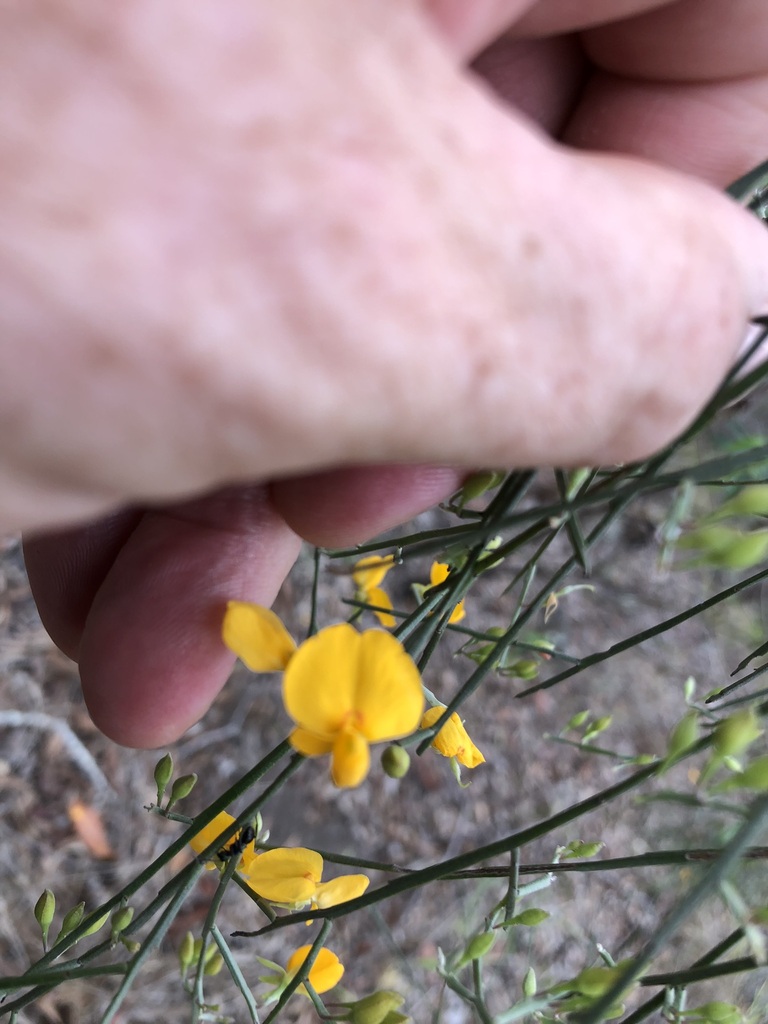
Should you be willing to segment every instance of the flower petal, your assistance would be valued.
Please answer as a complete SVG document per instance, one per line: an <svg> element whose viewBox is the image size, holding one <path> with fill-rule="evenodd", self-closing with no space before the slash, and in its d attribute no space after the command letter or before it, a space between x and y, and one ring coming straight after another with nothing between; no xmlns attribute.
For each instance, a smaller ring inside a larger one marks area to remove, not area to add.
<svg viewBox="0 0 768 1024"><path fill-rule="evenodd" d="M342 727L353 710L361 635L350 624L342 623L324 629L301 644L286 669L283 680L283 699L287 712L297 725L318 736L333 737Z"/></svg>
<svg viewBox="0 0 768 1024"><path fill-rule="evenodd" d="M307 757L321 756L331 752L333 748L333 741L319 736L305 729L299 728L295 728L290 734L288 738L291 745L296 751Z"/></svg>
<svg viewBox="0 0 768 1024"><path fill-rule="evenodd" d="M255 604L237 601L228 601L222 628L222 638L226 646L238 656L251 671L258 672L278 671L285 668L296 650L296 644L277 615L269 609Z"/></svg>
<svg viewBox="0 0 768 1024"><path fill-rule="evenodd" d="M216 817L193 836L189 842L190 846L195 853L199 855L208 847L235 821L234 817L226 812L220 812ZM208 866L213 869L217 864L211 863Z"/></svg>
<svg viewBox="0 0 768 1024"><path fill-rule="evenodd" d="M442 755L448 757L456 757L461 764L469 768L473 768L485 762L484 756L471 740L458 714L454 712L432 740L432 746ZM427 728L433 725L444 714L445 706L435 706L427 710L421 721L421 728Z"/></svg>
<svg viewBox="0 0 768 1024"><path fill-rule="evenodd" d="M319 952L311 968L307 979L318 994L322 994L335 986L343 976L344 968L335 953L323 946ZM295 975L306 959L311 949L311 945L304 945L295 951L289 959L286 968L288 975Z"/></svg>
<svg viewBox="0 0 768 1024"><path fill-rule="evenodd" d="M304 848L280 848L264 852L253 861L245 877L248 884L259 895L272 902L292 904L305 902L312 899L321 877L323 866L322 857L314 851Z"/></svg>
<svg viewBox="0 0 768 1024"><path fill-rule="evenodd" d="M366 875L360 874L344 875L317 886L314 899L319 909L324 909L347 901L356 898L364 893L368 887L370 880Z"/></svg>
<svg viewBox="0 0 768 1024"><path fill-rule="evenodd" d="M382 626L387 629L392 628L396 625L396 618L388 611L374 610L378 608L392 609L393 605L389 596L381 587L373 587L368 590L365 595L367 603L375 607L373 612Z"/></svg>
<svg viewBox="0 0 768 1024"><path fill-rule="evenodd" d="M359 560L354 566L352 575L356 588L367 596L371 589L379 587L388 572L394 566L394 554L384 556L372 555Z"/></svg>
<svg viewBox="0 0 768 1024"><path fill-rule="evenodd" d="M464 599L454 606L448 621L450 624L454 624L464 620L466 613Z"/></svg>
<svg viewBox="0 0 768 1024"><path fill-rule="evenodd" d="M344 729L338 735L333 746L331 773L335 785L340 788L353 788L359 785L367 776L370 766L370 753L367 741L361 733L353 729Z"/></svg>
<svg viewBox="0 0 768 1024"><path fill-rule="evenodd" d="M420 674L415 664L397 639L390 634L379 630L369 630L362 634L359 654L354 702L356 726L370 743L399 738L409 734L417 728L424 708L424 698Z"/></svg>

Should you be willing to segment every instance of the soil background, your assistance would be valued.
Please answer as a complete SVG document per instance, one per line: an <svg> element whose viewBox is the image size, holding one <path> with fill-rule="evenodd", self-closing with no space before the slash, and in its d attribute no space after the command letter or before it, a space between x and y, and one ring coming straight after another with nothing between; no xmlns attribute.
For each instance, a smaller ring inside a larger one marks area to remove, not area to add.
<svg viewBox="0 0 768 1024"><path fill-rule="evenodd" d="M458 788L446 760L429 750L399 783L383 775L376 760L369 780L358 791L336 791L317 762L308 762L264 815L274 841L351 853L411 867L425 866L524 828L622 778L614 763L547 739L562 730L577 711L614 717L600 744L634 755L662 753L669 730L684 712L683 684L695 676L699 695L723 685L740 659L764 639L768 625L759 588L616 658L523 701L513 697L525 684L493 675L461 711L488 763L472 772L469 789ZM178 835L178 826L144 810L154 797L152 771L160 753L122 750L97 733L81 701L76 667L52 646L39 622L27 585L19 541L8 537L0 554L0 975L20 974L41 951L32 907L44 888L52 888L63 912L83 899L90 911L138 873ZM490 1002L500 1009L516 999L527 966L535 965L541 988L594 963L599 942L618 960L637 951L696 876L690 866L563 876L523 905L546 908L552 916L536 929L511 929L486 960ZM351 999L381 986L400 990L414 1023L471 1024L469 1012L440 982L432 968L439 948L459 951L504 890L503 882L443 882L339 922L330 942L348 968L342 984ZM548 636L577 657L602 649L705 598L728 583L728 576L659 571L657 531L669 510L672 495L661 495L634 507L594 551L589 582L596 588L569 594L548 625ZM276 678L256 677L240 668L204 720L171 749L179 772L198 772L198 788L180 809L196 814L286 736L288 729ZM734 825L730 816L662 802L641 802L631 794L568 830L525 848L522 862L549 862L556 842L603 840L602 856L620 857L656 849L721 845ZM120 1024L184 1024L192 1018L189 1000L180 983L175 951L187 929L199 933L215 883L214 872L205 875L158 955L148 965L117 1018ZM108 980L68 982L19 1015L26 1024L96 1024L115 984ZM653 970L686 966L736 926L720 902L710 901L687 925ZM480 579L469 595L466 625L479 629L507 623L515 602L504 590L514 566L508 565ZM715 998L733 1000L759 1023L768 1019L767 974L760 971L697 989L692 1004ZM307 629L313 562L307 549L284 587L275 608L298 637ZM315 935L307 929L262 940L239 939L234 945L243 973L259 993L257 954L282 962L291 949ZM447 701L472 668L456 637L430 665L424 682ZM348 617L352 582L335 562L320 577L320 624ZM386 579L396 607L413 607L411 584L428 579L429 561L406 563ZM713 444L766 429L764 414L755 404L720 423ZM253 905L235 888L226 898L222 930L260 926ZM208 985L208 996L235 1022L248 1020L238 995L224 973ZM768 905L768 882L760 862L744 864L735 881L754 905ZM109 856L99 857L77 817L92 811L104 826ZM283 1017L286 1022L317 1019L305 1000L295 997ZM693 786L683 766L659 788ZM419 525L447 524L447 514L436 510L421 519ZM546 556L552 568L566 550L564 543ZM544 498L551 484L544 474L538 497Z"/></svg>

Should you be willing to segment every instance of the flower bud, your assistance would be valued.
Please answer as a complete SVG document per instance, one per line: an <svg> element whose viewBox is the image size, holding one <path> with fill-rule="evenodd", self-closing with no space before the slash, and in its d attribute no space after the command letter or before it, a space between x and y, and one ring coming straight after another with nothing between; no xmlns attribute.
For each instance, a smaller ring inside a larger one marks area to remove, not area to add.
<svg viewBox="0 0 768 1024"><path fill-rule="evenodd" d="M161 801L173 773L174 766L172 757L170 753L166 753L157 763L154 770L154 779L157 789L157 804L159 805Z"/></svg>
<svg viewBox="0 0 768 1024"><path fill-rule="evenodd" d="M179 777L175 780L171 789L171 792L166 809L170 809L174 804L188 796L195 786L198 780L197 774L193 773Z"/></svg>
<svg viewBox="0 0 768 1024"><path fill-rule="evenodd" d="M467 962L480 959L490 951L496 940L496 933L492 931L482 933L473 937L468 944L462 957L463 962Z"/></svg>
<svg viewBox="0 0 768 1024"><path fill-rule="evenodd" d="M109 918L109 912L107 912L91 924L83 934L82 938L84 938L93 934L102 928Z"/></svg>
<svg viewBox="0 0 768 1024"><path fill-rule="evenodd" d="M404 997L395 991L383 990L363 998L352 1004L348 1020L353 1024L383 1024L392 1012L396 1010L404 1002Z"/></svg>
<svg viewBox="0 0 768 1024"><path fill-rule="evenodd" d="M713 746L715 751L720 758L736 756L742 752L755 740L762 734L755 712L750 708L733 714L718 724L713 733Z"/></svg>
<svg viewBox="0 0 768 1024"><path fill-rule="evenodd" d="M697 742L699 735L699 721L698 714L694 711L689 711L680 720L671 732L668 740L666 757L670 761L674 761Z"/></svg>
<svg viewBox="0 0 768 1024"><path fill-rule="evenodd" d="M113 942L130 923L134 915L134 908L125 906L119 909L112 915L111 936Z"/></svg>
<svg viewBox="0 0 768 1024"><path fill-rule="evenodd" d="M216 976L222 969L224 965L224 960L220 952L213 946L214 953L211 957L206 956L203 972L205 976Z"/></svg>
<svg viewBox="0 0 768 1024"><path fill-rule="evenodd" d="M533 968L529 967L527 970L522 983L522 991L525 998L530 999L536 995L537 989L537 981L535 972Z"/></svg>
<svg viewBox="0 0 768 1024"><path fill-rule="evenodd" d="M385 774L394 779L399 779L404 777L408 772L410 765L410 756L407 750L403 747L396 744L392 744L385 748L381 756L381 762Z"/></svg>
<svg viewBox="0 0 768 1024"><path fill-rule="evenodd" d="M45 889L37 901L34 908L34 916L41 929L43 944L45 946L47 942L49 930L55 913L56 903L54 893L49 889Z"/></svg>
<svg viewBox="0 0 768 1024"><path fill-rule="evenodd" d="M539 662L535 659L531 658L529 659L522 659L515 662L504 670L504 674L513 676L521 679L527 681L535 679L538 675L540 668Z"/></svg>
<svg viewBox="0 0 768 1024"><path fill-rule="evenodd" d="M190 968L195 960L195 943L193 934L188 931L185 935L179 948L178 957L181 971L184 975Z"/></svg>
<svg viewBox="0 0 768 1024"><path fill-rule="evenodd" d="M85 902L80 902L65 915L58 935L57 940L62 938L78 927L83 918L84 914Z"/></svg>

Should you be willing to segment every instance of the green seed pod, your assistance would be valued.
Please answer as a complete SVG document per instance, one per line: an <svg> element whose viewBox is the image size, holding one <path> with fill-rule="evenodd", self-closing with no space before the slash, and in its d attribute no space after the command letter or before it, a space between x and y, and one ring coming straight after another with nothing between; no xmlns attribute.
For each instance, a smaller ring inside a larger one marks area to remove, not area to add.
<svg viewBox="0 0 768 1024"><path fill-rule="evenodd" d="M154 779L157 789L157 804L159 805L172 776L174 767L173 759L170 753L166 753L157 763L154 770Z"/></svg>
<svg viewBox="0 0 768 1024"><path fill-rule="evenodd" d="M134 908L126 906L116 910L112 917L111 932L111 936L114 941L120 934L130 923L134 915Z"/></svg>
<svg viewBox="0 0 768 1024"><path fill-rule="evenodd" d="M533 968L529 967L527 970L522 983L522 991L525 998L530 999L536 995L537 989L537 981L535 972Z"/></svg>
<svg viewBox="0 0 768 1024"><path fill-rule="evenodd" d="M713 734L713 748L720 758L736 756L742 752L762 734L757 717L753 709L747 709L735 713L717 725Z"/></svg>
<svg viewBox="0 0 768 1024"><path fill-rule="evenodd" d="M170 809L174 804L188 796L194 788L198 780L198 775L194 773L179 777L175 780L171 789L171 793L167 805L166 809Z"/></svg>
<svg viewBox="0 0 768 1024"><path fill-rule="evenodd" d="M463 962L467 962L480 959L490 951L496 940L496 933L492 931L482 933L473 937L468 944L462 957Z"/></svg>
<svg viewBox="0 0 768 1024"><path fill-rule="evenodd" d="M397 779L403 778L408 772L410 765L410 756L407 750L401 746L396 744L392 744L385 748L381 756L381 762L385 774L392 778Z"/></svg>
<svg viewBox="0 0 768 1024"><path fill-rule="evenodd" d="M64 916L57 940L64 937L80 925L84 915L85 902L80 902Z"/></svg>
<svg viewBox="0 0 768 1024"><path fill-rule="evenodd" d="M357 1001L351 1005L348 1020L353 1024L384 1024L390 1014L398 1008L404 1002L404 997L395 991L383 990L374 993Z"/></svg>
<svg viewBox="0 0 768 1024"><path fill-rule="evenodd" d="M179 948L178 956L181 972L185 975L195 961L194 948L195 942L193 934L188 931L185 935Z"/></svg>
<svg viewBox="0 0 768 1024"><path fill-rule="evenodd" d="M55 913L56 901L54 894L50 889L45 889L37 901L34 908L34 916L40 927L44 946L47 942L49 930Z"/></svg>

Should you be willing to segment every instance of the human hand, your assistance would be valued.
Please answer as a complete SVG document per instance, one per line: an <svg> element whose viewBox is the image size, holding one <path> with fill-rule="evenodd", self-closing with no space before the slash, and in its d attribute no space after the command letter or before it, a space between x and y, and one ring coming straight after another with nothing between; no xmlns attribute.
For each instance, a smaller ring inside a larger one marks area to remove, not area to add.
<svg viewBox="0 0 768 1024"><path fill-rule="evenodd" d="M298 0L281 4L139 3L120 13L92 2L52 14L38 2L8 16L0 37L0 210L0 305L7 362L0 389L5 428L0 446L0 523L37 530L118 511L88 527L38 535L26 545L30 576L43 618L56 642L80 661L84 690L96 723L121 743L165 744L204 713L232 666L217 633L226 598L270 602L297 552L297 532L321 543L349 543L392 524L455 488L458 471L400 467L323 469L398 462L479 465L581 464L638 458L664 442L691 418L731 361L750 315L765 311L768 294L768 241L764 229L716 191L764 157L768 118L768 27L758 0L734 0L725 16L715 0L586 0L582 3L442 0L399 6ZM466 69L466 62L495 39L476 67L506 103L495 101ZM191 495L234 484L216 495L186 500Z"/></svg>

